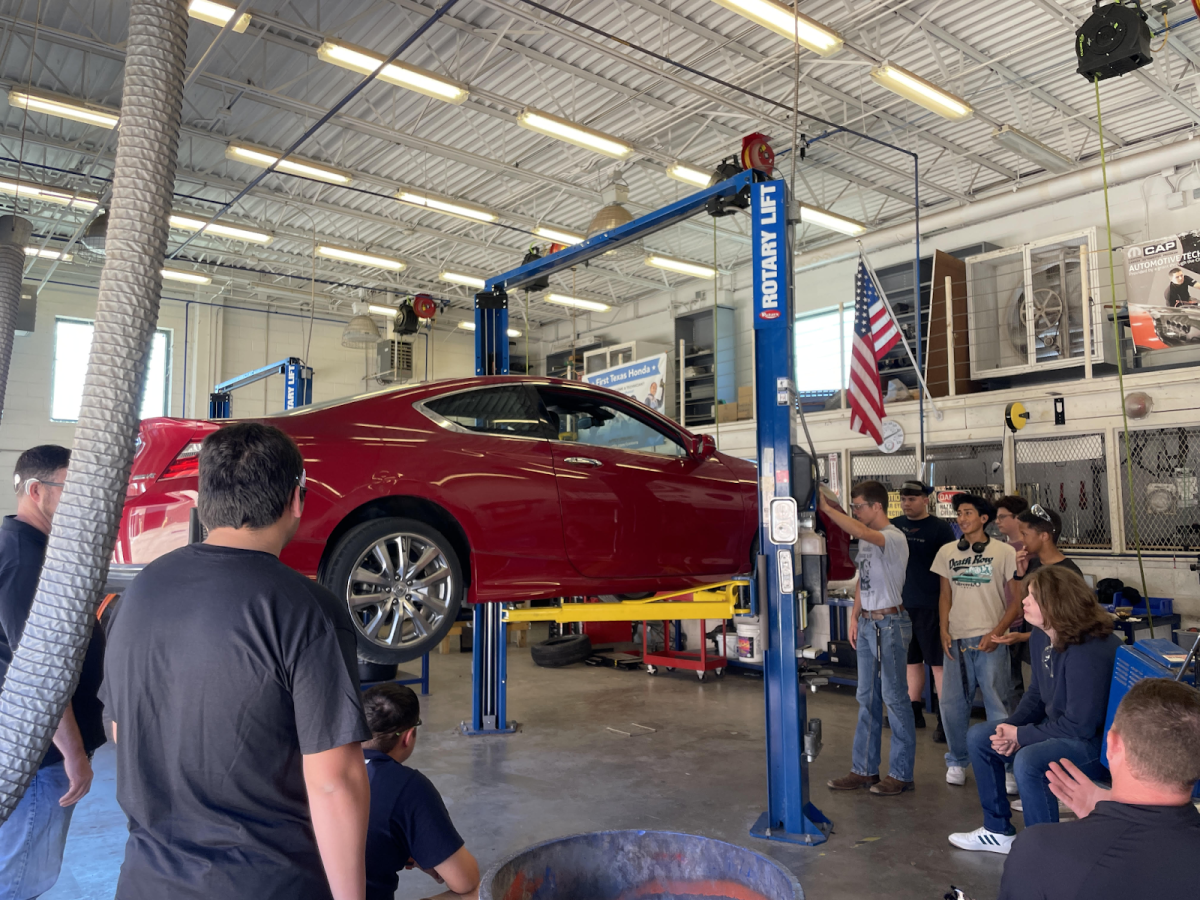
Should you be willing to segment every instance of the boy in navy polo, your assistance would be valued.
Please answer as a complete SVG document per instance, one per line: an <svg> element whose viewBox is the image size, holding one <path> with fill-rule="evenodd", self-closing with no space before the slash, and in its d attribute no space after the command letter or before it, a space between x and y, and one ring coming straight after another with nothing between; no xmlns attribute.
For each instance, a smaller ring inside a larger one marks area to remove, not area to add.
<svg viewBox="0 0 1200 900"><path fill-rule="evenodd" d="M480 880L478 865L455 828L437 789L424 774L403 764L415 750L416 730L421 723L418 697L409 687L387 682L368 689L363 696L363 709L373 738L363 744L371 790L370 815L366 846L367 900L392 900L399 884L398 871L418 867L449 889L432 900L477 899Z"/></svg>

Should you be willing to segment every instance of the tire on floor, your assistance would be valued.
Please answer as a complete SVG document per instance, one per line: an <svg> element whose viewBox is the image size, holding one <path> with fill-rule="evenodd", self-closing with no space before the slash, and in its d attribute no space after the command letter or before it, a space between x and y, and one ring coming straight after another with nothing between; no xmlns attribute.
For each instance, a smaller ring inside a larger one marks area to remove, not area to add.
<svg viewBox="0 0 1200 900"><path fill-rule="evenodd" d="M530 651L533 662L539 666L552 668L561 667L584 661L592 655L591 638L587 635L580 634L555 637L532 646Z"/></svg>

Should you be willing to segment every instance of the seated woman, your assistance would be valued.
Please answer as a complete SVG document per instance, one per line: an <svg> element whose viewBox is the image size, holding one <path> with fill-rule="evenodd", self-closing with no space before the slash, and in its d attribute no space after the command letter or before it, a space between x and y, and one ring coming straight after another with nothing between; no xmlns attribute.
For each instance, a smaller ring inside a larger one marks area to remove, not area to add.
<svg viewBox="0 0 1200 900"><path fill-rule="evenodd" d="M951 834L948 840L958 848L1007 854L1015 835L1004 780L1005 763L1011 761L1021 797L1025 826L1058 821L1058 805L1045 777L1051 761L1070 760L1089 777L1104 778L1108 774L1099 760L1113 663L1120 640L1114 633L1111 619L1080 575L1061 566L1046 566L1026 580L1027 594L1023 601L1024 618L1034 629L1029 643L1033 672L1032 681L1013 716L973 726L968 733L968 751L974 770L984 814L984 826L970 832Z"/></svg>
<svg viewBox="0 0 1200 900"><path fill-rule="evenodd" d="M364 714L374 737L363 744L370 784L371 802L366 848L367 900L391 900L398 887L398 871L417 866L450 890L438 894L434 900L476 900L480 882L479 867L452 823L439 792L424 774L403 764L415 750L416 730L420 723L419 699L409 687L388 682L368 689L363 696Z"/></svg>

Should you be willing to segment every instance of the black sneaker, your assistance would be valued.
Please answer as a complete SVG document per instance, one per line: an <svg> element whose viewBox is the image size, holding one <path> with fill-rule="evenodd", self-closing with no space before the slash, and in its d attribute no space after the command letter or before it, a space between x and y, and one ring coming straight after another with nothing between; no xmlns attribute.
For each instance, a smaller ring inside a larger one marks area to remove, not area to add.
<svg viewBox="0 0 1200 900"><path fill-rule="evenodd" d="M912 701L912 705L914 716L915 727L919 729L926 727L926 722L923 714L924 710L924 705L923 701Z"/></svg>
<svg viewBox="0 0 1200 900"><path fill-rule="evenodd" d="M932 739L934 743L945 744L947 741L940 716L939 715Z"/></svg>

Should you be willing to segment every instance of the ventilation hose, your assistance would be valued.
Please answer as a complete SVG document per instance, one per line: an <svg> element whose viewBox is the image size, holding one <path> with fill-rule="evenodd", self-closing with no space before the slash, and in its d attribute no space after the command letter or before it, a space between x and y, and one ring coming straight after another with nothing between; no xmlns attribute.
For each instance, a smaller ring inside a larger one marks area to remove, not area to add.
<svg viewBox="0 0 1200 900"><path fill-rule="evenodd" d="M50 537L45 563L31 613L0 695L0 824L11 814L41 761L77 683L119 524L138 426L144 370L158 313L178 145L188 21L183 0L133 0L130 7L128 44L105 262L100 282L94 334L69 473Z"/></svg>
<svg viewBox="0 0 1200 900"><path fill-rule="evenodd" d="M0 415L3 411L5 389L10 365L16 323L20 302L25 260L25 250L32 232L32 226L29 221L16 216L7 215L0 218Z"/></svg>

